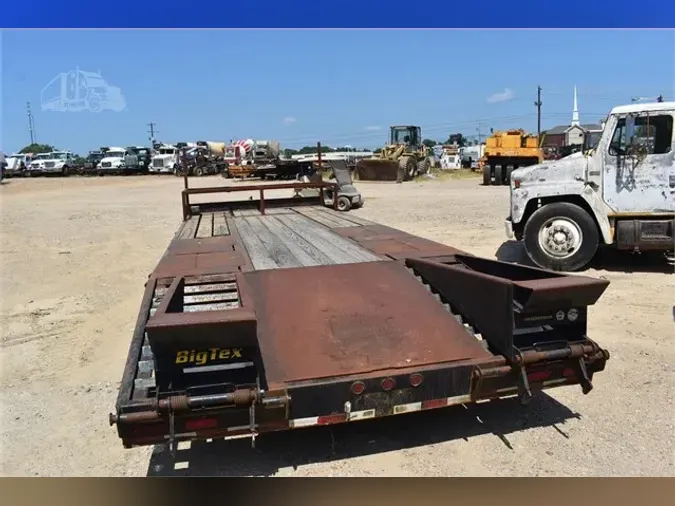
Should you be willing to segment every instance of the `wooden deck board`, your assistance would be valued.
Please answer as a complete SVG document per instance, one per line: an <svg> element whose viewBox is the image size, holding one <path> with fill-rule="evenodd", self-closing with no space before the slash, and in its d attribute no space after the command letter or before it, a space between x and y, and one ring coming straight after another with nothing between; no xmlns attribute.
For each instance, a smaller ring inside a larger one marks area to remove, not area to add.
<svg viewBox="0 0 675 506"><path fill-rule="evenodd" d="M306 241L313 245L332 260L335 264L366 262L379 260L379 258L358 245L349 240L339 236L320 224L300 215L281 215L277 217L282 223L291 228Z"/></svg>
<svg viewBox="0 0 675 506"><path fill-rule="evenodd" d="M240 219L246 221L251 230L255 233L260 241L266 248L270 257L280 268L296 267L300 267L303 265L288 248L283 240L278 237L266 226L266 222L272 217L248 217Z"/></svg>

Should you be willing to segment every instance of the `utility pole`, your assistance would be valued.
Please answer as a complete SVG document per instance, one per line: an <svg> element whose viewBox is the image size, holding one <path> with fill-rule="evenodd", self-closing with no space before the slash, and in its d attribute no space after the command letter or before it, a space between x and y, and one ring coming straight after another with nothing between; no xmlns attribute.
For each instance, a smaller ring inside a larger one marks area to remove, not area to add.
<svg viewBox="0 0 675 506"><path fill-rule="evenodd" d="M481 125L479 120L477 128L478 145L480 146L482 140L481 129Z"/></svg>
<svg viewBox="0 0 675 506"><path fill-rule="evenodd" d="M541 97L541 93L542 89L540 85L537 88L537 100L535 103L537 110L537 129L538 145L541 141L541 108L542 104Z"/></svg>
<svg viewBox="0 0 675 506"><path fill-rule="evenodd" d="M149 128L149 132L150 136L149 139L152 145L154 146L155 142L155 133L159 133L155 129L156 124L153 122L148 123Z"/></svg>
<svg viewBox="0 0 675 506"><path fill-rule="evenodd" d="M35 133L34 128L33 117L31 111L30 102L27 102L27 107L28 123L31 142L31 144L35 144Z"/></svg>

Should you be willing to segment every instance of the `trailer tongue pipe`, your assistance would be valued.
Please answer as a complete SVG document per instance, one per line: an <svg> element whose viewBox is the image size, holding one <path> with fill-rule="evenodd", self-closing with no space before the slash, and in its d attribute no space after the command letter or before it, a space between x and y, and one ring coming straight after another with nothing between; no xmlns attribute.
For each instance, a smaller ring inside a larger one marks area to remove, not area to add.
<svg viewBox="0 0 675 506"><path fill-rule="evenodd" d="M593 375L603 370L610 355L587 336L588 306L594 305L609 285L609 281L569 275L477 257L447 246L368 221L350 212L339 212L326 205L323 191L330 183L190 189L183 190L184 223L148 280L119 393L116 412L109 417L126 447L179 441L240 435L255 437L260 433L363 420L517 395L525 405L540 390L579 384L584 395L591 391ZM318 196L202 203L190 203L190 195L257 190L313 188Z"/></svg>

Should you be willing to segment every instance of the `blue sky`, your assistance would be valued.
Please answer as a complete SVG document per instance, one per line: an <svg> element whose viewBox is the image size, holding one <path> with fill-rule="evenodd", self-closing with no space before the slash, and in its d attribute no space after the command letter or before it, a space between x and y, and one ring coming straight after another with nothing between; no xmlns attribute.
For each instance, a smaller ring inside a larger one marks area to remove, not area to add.
<svg viewBox="0 0 675 506"><path fill-rule="evenodd" d="M18 150L30 142L25 103L31 102L37 141L83 154L100 146L148 144L147 123L155 122L159 139L166 142L244 138L272 139L294 148L316 143L372 148L384 144L389 124L420 124L425 137L444 141L450 133L487 134L489 129L520 128L536 132L536 87L541 84L543 128L570 123L573 86L577 85L581 122L597 122L612 106L630 102L632 96L675 96L675 31L391 31L210 31L174 30L158 31L86 31L4 31L2 35L2 151ZM44 111L41 107L41 92L58 74L77 69L100 73L108 85L120 88L127 108L119 112L104 110L98 113Z"/></svg>

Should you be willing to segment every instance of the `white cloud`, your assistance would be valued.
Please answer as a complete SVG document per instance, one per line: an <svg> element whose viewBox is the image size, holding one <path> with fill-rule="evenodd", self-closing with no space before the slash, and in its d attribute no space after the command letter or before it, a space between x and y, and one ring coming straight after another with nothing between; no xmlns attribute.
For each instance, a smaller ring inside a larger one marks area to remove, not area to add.
<svg viewBox="0 0 675 506"><path fill-rule="evenodd" d="M366 129L364 130L371 131L378 131L382 128L379 126L368 126L364 128Z"/></svg>
<svg viewBox="0 0 675 506"><path fill-rule="evenodd" d="M513 91L509 88L505 88L502 92L495 93L487 98L487 103L494 103L505 102L513 99L515 95Z"/></svg>
<svg viewBox="0 0 675 506"><path fill-rule="evenodd" d="M283 118L283 123L288 126L293 124L297 122L296 118L290 116Z"/></svg>

